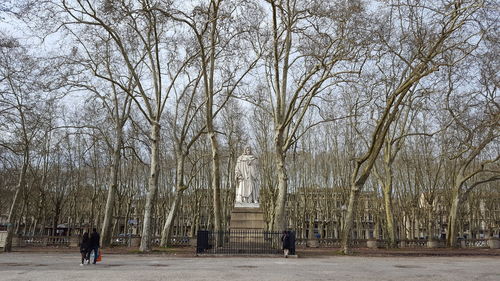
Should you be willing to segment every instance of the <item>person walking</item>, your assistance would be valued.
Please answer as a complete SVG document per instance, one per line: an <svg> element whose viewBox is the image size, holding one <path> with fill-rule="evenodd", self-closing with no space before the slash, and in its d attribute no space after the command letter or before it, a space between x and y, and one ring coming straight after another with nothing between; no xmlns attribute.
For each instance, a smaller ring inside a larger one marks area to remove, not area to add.
<svg viewBox="0 0 500 281"><path fill-rule="evenodd" d="M281 238L283 246L284 256L286 258L287 258L289 253L290 247L290 236L288 231L283 231L282 237Z"/></svg>
<svg viewBox="0 0 500 281"><path fill-rule="evenodd" d="M94 264L96 264L96 261L99 255L99 250L98 250L100 246L100 237L96 229L97 228L93 228L93 231L91 235L90 236L90 240L89 257L92 250L94 254L94 258L92 262Z"/></svg>
<svg viewBox="0 0 500 281"><path fill-rule="evenodd" d="M80 242L81 263L80 266L82 266L86 263L88 263L88 257L90 250L90 240L88 232L85 232L82 237L81 241Z"/></svg>

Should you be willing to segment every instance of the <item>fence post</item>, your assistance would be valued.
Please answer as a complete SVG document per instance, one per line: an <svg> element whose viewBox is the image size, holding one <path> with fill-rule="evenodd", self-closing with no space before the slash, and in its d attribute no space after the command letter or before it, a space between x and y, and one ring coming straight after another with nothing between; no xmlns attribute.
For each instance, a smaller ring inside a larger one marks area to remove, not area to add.
<svg viewBox="0 0 500 281"><path fill-rule="evenodd" d="M69 241L70 239L69 246L72 247L78 247L79 241L79 237L77 236L70 236Z"/></svg>
<svg viewBox="0 0 500 281"><path fill-rule="evenodd" d="M17 235L13 235L11 244L13 248L14 247L19 247L21 246L21 242L22 238L21 237Z"/></svg>
<svg viewBox="0 0 500 281"><path fill-rule="evenodd" d="M500 247L500 240L499 238L491 237L489 239L488 237L487 243L490 249L499 249Z"/></svg>
<svg viewBox="0 0 500 281"><path fill-rule="evenodd" d="M197 237L195 236L191 237L189 239L189 246L196 247L197 245Z"/></svg>
<svg viewBox="0 0 500 281"><path fill-rule="evenodd" d="M289 231L290 247L289 251L289 255L296 255L295 251L296 247L296 243L295 232L293 231Z"/></svg>
<svg viewBox="0 0 500 281"><path fill-rule="evenodd" d="M466 248L466 240L464 239L460 239L460 248Z"/></svg>
<svg viewBox="0 0 500 281"><path fill-rule="evenodd" d="M402 248L406 248L406 240L400 240L399 243L399 247Z"/></svg>
<svg viewBox="0 0 500 281"><path fill-rule="evenodd" d="M197 248L196 253L200 253L204 252L204 250L208 249L208 240L209 232L206 230L199 230L197 234Z"/></svg>
<svg viewBox="0 0 500 281"><path fill-rule="evenodd" d="M436 240L431 238L431 239L428 240L427 245L428 248L438 248L439 244L439 241Z"/></svg>
<svg viewBox="0 0 500 281"><path fill-rule="evenodd" d="M379 244L377 240L378 239L372 238L371 238L367 240L367 247L373 249L377 249L379 245L377 244Z"/></svg>

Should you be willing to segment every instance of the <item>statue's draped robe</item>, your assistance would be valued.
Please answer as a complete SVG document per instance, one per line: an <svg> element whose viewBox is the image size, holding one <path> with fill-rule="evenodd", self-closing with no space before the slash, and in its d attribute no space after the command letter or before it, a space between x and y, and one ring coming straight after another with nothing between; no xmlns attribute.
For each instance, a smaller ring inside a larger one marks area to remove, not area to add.
<svg viewBox="0 0 500 281"><path fill-rule="evenodd" d="M238 185L236 191L236 202L258 203L259 198L259 192L257 180L257 158L252 155L247 155L245 154L238 157L235 170L235 174L237 181Z"/></svg>

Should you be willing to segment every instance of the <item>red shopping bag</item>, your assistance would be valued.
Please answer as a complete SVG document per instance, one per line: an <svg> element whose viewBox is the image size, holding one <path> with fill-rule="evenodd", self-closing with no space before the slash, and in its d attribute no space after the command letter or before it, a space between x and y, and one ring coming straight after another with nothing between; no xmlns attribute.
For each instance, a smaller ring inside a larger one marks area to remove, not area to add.
<svg viewBox="0 0 500 281"><path fill-rule="evenodd" d="M102 260L102 250L99 250L99 254L96 260L96 262L101 262Z"/></svg>

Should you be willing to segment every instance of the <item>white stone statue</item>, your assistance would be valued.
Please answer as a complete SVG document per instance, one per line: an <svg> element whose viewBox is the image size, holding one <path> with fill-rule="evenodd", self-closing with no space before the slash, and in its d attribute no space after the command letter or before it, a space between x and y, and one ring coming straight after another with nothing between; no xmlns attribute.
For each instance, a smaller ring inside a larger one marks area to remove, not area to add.
<svg viewBox="0 0 500 281"><path fill-rule="evenodd" d="M252 153L250 147L246 147L243 154L238 157L235 170L235 175L237 183L236 194L236 198L235 200L236 204L241 203L255 203L259 203L259 186L258 184L257 159Z"/></svg>

